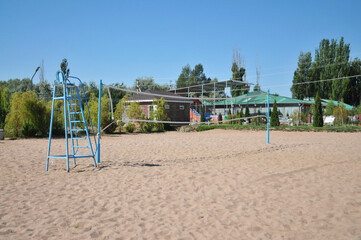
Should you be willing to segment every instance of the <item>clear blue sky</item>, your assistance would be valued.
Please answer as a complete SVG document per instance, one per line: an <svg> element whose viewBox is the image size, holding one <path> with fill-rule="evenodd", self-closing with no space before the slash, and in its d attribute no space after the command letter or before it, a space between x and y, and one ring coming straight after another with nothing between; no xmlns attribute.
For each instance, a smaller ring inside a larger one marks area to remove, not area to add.
<svg viewBox="0 0 361 240"><path fill-rule="evenodd" d="M105 84L117 82L131 86L137 77L153 77L157 83L175 83L184 65L203 64L206 76L222 80L231 78L232 50L237 47L246 63L247 81L255 82L257 58L261 71L260 88L270 88L271 92L291 97L290 88L300 52L311 51L312 57L322 38L339 39L344 36L345 42L351 44L351 58L361 57L361 20L360 15L361 1L211 1L68 1L35 1L0 0L0 81L15 78L31 77L36 67L44 60L46 80L53 81L62 59L67 57L72 75L77 76L86 82L102 79ZM34 83L38 83L39 77L35 76Z"/></svg>

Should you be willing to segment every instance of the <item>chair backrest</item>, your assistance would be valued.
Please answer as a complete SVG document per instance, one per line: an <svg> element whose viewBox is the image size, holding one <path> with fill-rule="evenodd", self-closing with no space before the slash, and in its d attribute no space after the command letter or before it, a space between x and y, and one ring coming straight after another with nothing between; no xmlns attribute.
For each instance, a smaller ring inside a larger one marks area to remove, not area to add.
<svg viewBox="0 0 361 240"><path fill-rule="evenodd" d="M57 71L56 75L56 79L58 83L59 84L63 84L64 80L64 73L61 71Z"/></svg>

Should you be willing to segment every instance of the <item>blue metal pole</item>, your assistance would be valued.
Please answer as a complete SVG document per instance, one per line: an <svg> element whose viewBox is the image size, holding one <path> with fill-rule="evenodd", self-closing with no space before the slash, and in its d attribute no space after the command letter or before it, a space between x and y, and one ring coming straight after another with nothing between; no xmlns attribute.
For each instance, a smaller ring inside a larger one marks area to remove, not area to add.
<svg viewBox="0 0 361 240"><path fill-rule="evenodd" d="M267 97L267 144L269 144L269 126L270 128L269 124L270 126L269 115L269 90L268 88Z"/></svg>
<svg viewBox="0 0 361 240"><path fill-rule="evenodd" d="M97 141L96 153L97 157L97 163L100 163L100 128L101 112L101 100L102 84L102 80L100 80L99 83L99 91L98 108L98 118Z"/></svg>
<svg viewBox="0 0 361 240"><path fill-rule="evenodd" d="M65 81L63 84L64 103L64 119L65 133L66 151L66 163L68 173L69 171L69 157L68 140L68 114L71 114L67 112L68 99L67 96L68 92L67 89L67 85Z"/></svg>
<svg viewBox="0 0 361 240"><path fill-rule="evenodd" d="M52 104L51 116L50 125L49 134L48 149L47 156L46 167L46 171L48 171L49 163L49 159L51 144L52 132L52 128L54 112L54 107L56 92L56 81L54 81L53 95Z"/></svg>

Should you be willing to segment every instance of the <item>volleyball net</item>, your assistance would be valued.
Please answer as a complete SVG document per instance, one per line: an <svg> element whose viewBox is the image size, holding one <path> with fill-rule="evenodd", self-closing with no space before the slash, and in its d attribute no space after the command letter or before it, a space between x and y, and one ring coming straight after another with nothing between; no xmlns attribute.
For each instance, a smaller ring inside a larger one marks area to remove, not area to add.
<svg viewBox="0 0 361 240"><path fill-rule="evenodd" d="M234 116L230 119L217 119L217 121L210 121L210 119L207 121L189 121L179 121L167 120L147 119L143 119L131 117L123 119L115 119L114 114L114 107L112 94L110 90L111 89L124 92L127 94L135 96L142 96L148 99L157 100L163 98L165 102L170 101L170 102L175 101L196 102L202 106L207 107L210 106L202 104L207 101L212 101L225 102L229 105L234 104L232 103L243 99L250 98L250 96L225 97L211 97L207 96L197 97L186 97L171 93L167 92L163 93L146 92L142 92L130 89L117 87L112 85L107 85L103 87L107 90L108 94L110 103L110 110L112 122L108 125L104 127L101 131L102 132L114 124L118 124L122 122L126 124L129 123L151 123L160 124L183 125L207 125L223 123L232 123L236 122L247 121L251 119L258 119L262 118L267 119L267 114L257 114L252 116L242 117ZM265 96L265 108L267 108L268 101L266 92L262 92L261 94L256 94L251 96L253 98L261 96ZM141 102L141 100L134 99L133 102ZM219 105L215 103L210 105ZM221 104L225 106L225 103ZM130 101L127 103L130 104ZM229 115L230 113L226 114Z"/></svg>

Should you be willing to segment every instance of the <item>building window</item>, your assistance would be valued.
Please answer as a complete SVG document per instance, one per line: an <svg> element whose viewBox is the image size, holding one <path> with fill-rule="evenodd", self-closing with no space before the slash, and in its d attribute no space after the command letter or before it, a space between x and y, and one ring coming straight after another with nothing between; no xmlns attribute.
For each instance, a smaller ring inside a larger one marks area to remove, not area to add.
<svg viewBox="0 0 361 240"><path fill-rule="evenodd" d="M167 111L168 109L169 111L170 107L169 105L165 105L164 107Z"/></svg>
<svg viewBox="0 0 361 240"><path fill-rule="evenodd" d="M180 105L179 108L180 110L184 110L184 105Z"/></svg>

